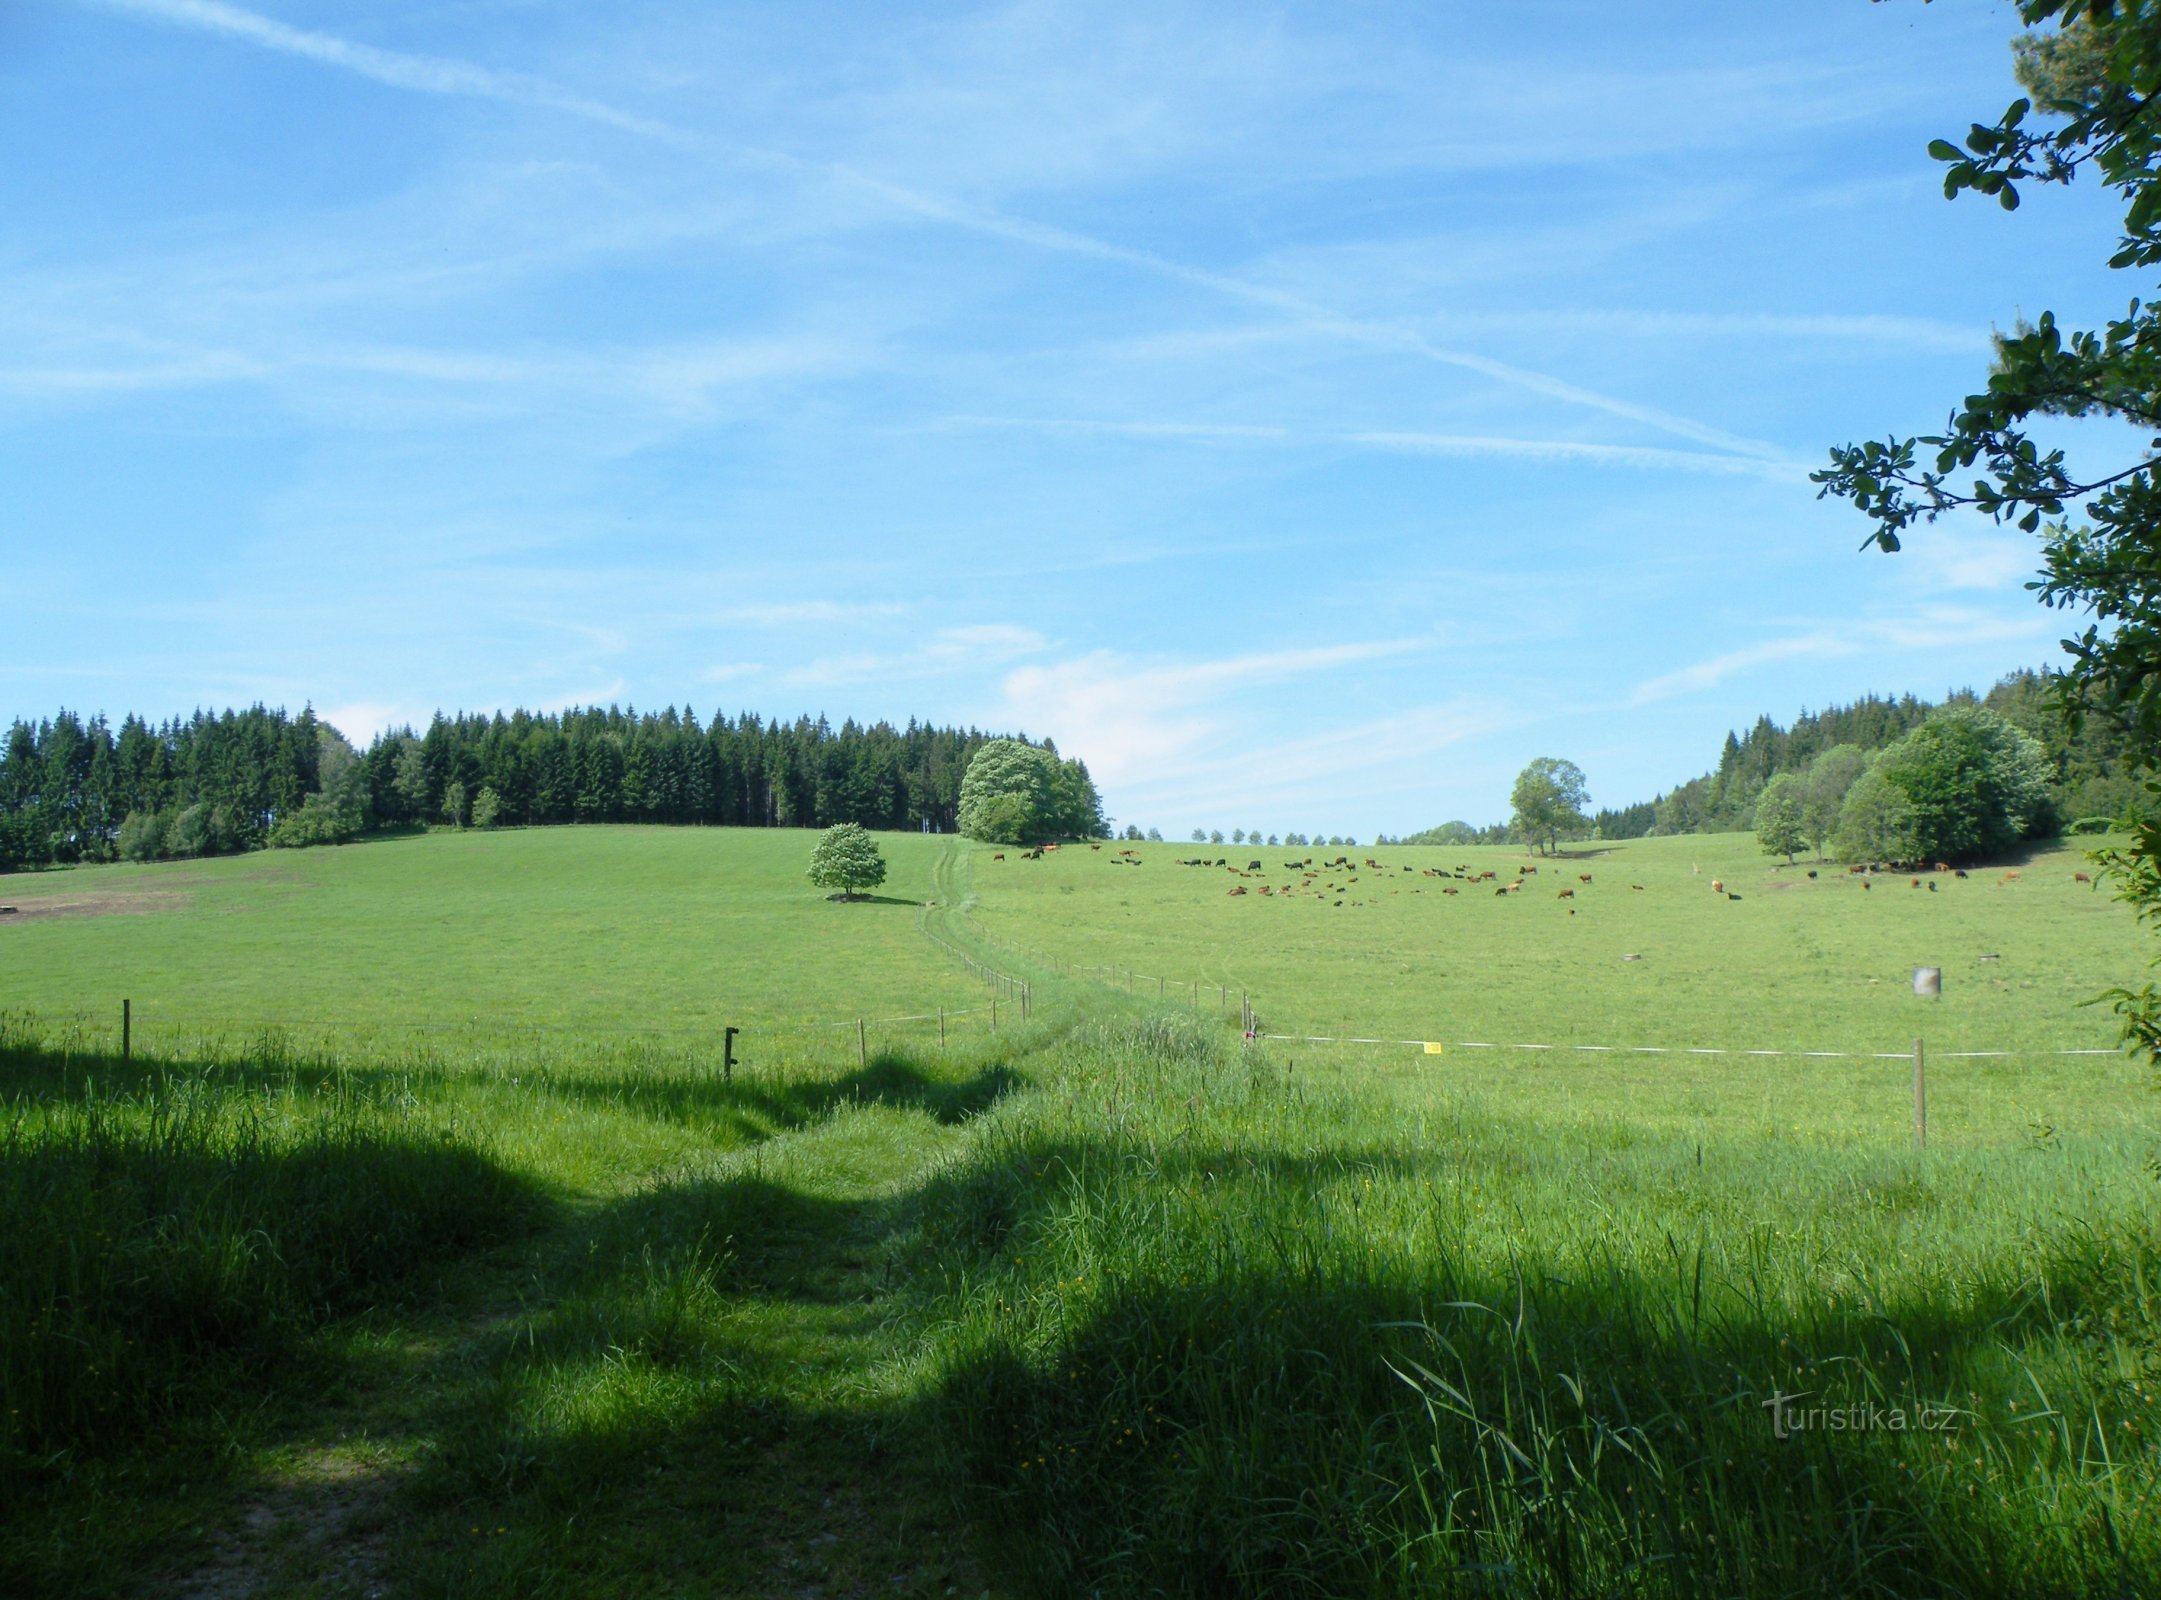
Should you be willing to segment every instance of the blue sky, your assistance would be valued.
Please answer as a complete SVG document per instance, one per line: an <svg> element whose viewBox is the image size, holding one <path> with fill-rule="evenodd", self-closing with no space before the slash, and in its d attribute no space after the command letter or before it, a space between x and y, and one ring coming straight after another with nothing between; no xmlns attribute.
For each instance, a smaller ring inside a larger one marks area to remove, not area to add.
<svg viewBox="0 0 2161 1600"><path fill-rule="evenodd" d="M2065 623L2026 594L2034 542L1974 519L1924 533L1897 559L1859 553L1863 522L1805 482L1833 441L1932 428L1985 371L1990 328L2044 308L2091 321L2144 287L2105 272L2113 214L2095 190L2035 192L2017 215L1943 198L1923 146L2008 102L2014 11L1992 4L1636 5L792 5L13 0L0 19L0 716L310 702L354 737L442 709L605 703L962 722L1051 736L1089 762L1119 823L1388 833L1503 814L1513 773L1543 753L1576 760L1597 803L1626 804L1705 769L1728 728L1873 691L1933 694L2055 659Z"/></svg>

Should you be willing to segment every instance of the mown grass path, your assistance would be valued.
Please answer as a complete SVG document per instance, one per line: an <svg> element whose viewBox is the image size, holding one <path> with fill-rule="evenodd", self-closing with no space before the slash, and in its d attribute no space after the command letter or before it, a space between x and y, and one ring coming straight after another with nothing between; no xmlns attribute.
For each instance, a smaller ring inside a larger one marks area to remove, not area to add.
<svg viewBox="0 0 2161 1600"><path fill-rule="evenodd" d="M335 1383L270 1415L238 1492L205 1528L208 1555L172 1573L169 1591L210 1600L253 1595L979 1595L985 1587L916 1421L912 1340L890 1260L911 1192L967 1136L965 1122L1004 1082L984 1072L944 1085L876 1061L846 1102L798 1127L565 1203L545 1231L451 1276L424 1311L373 1315L331 1337Z"/></svg>

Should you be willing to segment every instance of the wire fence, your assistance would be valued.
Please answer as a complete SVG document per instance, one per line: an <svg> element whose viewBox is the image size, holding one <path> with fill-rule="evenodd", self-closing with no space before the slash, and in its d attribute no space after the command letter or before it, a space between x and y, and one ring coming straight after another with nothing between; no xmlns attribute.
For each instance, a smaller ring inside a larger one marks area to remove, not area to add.
<svg viewBox="0 0 2161 1600"><path fill-rule="evenodd" d="M1811 1060L1908 1060L1913 1051L1808 1050L1735 1046L1700 1046L1474 1040L1311 1035L1262 1031L1257 1023L1258 1009L1246 987L1230 982L1144 973L1116 962L1074 963L1048 952L1006 943L973 926L974 937L1064 976L1095 981L1130 994L1144 994L1152 987L1156 999L1205 1006L1212 991L1216 1013L1228 1014L1234 1001L1248 1040L1412 1049L1439 1055L1447 1050L1608 1055L1654 1055ZM1928 1050L1929 1058L1939 1060L2038 1059L2124 1056L2123 1046L2102 1047L1945 1050Z"/></svg>
<svg viewBox="0 0 2161 1600"><path fill-rule="evenodd" d="M1577 1052L1598 1054L1724 1056L1767 1058L1854 1060L1909 1060L1911 1050L1875 1052L1722 1047L1472 1041L1442 1041L1349 1036L1319 1036L1254 1032L1256 1040L1415 1048L1434 1055L1448 1049L1533 1052ZM1930 1059L2001 1059L2123 1055L2123 1050L2112 1048L2068 1048L2049 1050L1999 1050L1929 1051Z"/></svg>

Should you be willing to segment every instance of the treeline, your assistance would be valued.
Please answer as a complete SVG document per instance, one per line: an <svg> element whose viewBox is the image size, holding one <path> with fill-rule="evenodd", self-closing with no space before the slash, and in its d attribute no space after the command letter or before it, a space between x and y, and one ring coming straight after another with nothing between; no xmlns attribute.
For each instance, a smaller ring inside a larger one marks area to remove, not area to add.
<svg viewBox="0 0 2161 1600"><path fill-rule="evenodd" d="M375 831L413 827L625 822L819 828L846 821L877 829L954 832L963 777L973 752L995 736L975 729L846 721L836 730L823 717L765 721L753 713L702 723L689 709L647 713L613 707L540 714L437 716L424 733L404 728L378 736L363 753L315 715L256 707L154 724L130 715L118 727L63 711L46 722L14 722L0 758L0 870L124 858L141 860L342 841ZM1082 762L1060 759L1061 831L1073 835L1105 832L1099 797Z"/></svg>
<svg viewBox="0 0 2161 1600"><path fill-rule="evenodd" d="M1981 695L1959 690L1936 705L1909 695L1893 699L1871 696L1850 705L1804 713L1788 728L1764 716L1743 736L1729 732L1716 769L1650 801L1598 811L1590 820L1598 837L1614 839L1699 832L1744 831L1755 827L1757 802L1773 779L1785 774L1804 776L1824 752L1847 745L1869 755L1900 743L1942 709L1979 707L1995 712L2040 743L2053 814L2067 824L2090 818L2120 816L2145 804L2144 788L2125 768L2121 741L2104 719L2092 716L2074 733L2056 707L2052 673L2019 670Z"/></svg>

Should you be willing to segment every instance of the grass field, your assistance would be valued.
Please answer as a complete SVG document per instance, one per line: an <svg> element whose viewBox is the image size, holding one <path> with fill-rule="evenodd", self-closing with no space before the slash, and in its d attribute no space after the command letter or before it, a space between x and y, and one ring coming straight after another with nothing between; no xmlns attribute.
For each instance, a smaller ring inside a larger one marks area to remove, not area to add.
<svg viewBox="0 0 2161 1600"><path fill-rule="evenodd" d="M1904 1062L1477 1052L1242 1042L1232 1022L1125 986L1125 969L1249 987L1269 1032L1439 1037L1811 1048L2068 1048L2108 1042L2107 1019L2075 1002L2140 972L2140 936L2056 854L1928 891L1775 872L1739 838L1649 842L1567 865L1579 895L1444 896L1418 871L1313 900L1225 896L1229 873L1170 867L1183 845L1002 861L952 841L886 839L895 899L936 901L925 928L1036 980L1033 1016L951 1033L890 1029L860 1066L853 1036L779 1031L725 1082L705 1035L152 1032L128 1064L92 1029L0 1026L7 1146L0 1160L0 1589L28 1594L611 1595L2133 1595L2161 1581L2161 1129L2148 1076L2116 1058L2031 1056L1932 1065L1930 1148L1913 1149ZM102 892L175 896L132 914L50 916L0 930L0 1010L67 1011L119 974L176 1008L202 974L235 968L233 1001L363 1005L381 974L417 1007L464 1017L638 1017L690 1002L683 953L770 981L740 1007L781 1019L987 995L901 905L830 906L797 881L805 836L596 829L427 839L304 856L7 880L0 904ZM595 928L646 928L623 956L581 977ZM1520 853L1357 851L1380 861L1522 862ZM1918 961L1945 967L1944 1000L1917 1001L1905 980ZM695 882L734 884L702 925ZM1117 984L1052 973L1116 963Z"/></svg>
<svg viewBox="0 0 2161 1600"><path fill-rule="evenodd" d="M914 920L946 841L905 834L883 837L890 877L876 898L837 917L803 877L812 838L787 830L711 830L650 827L445 834L153 866L116 865L10 878L0 895L19 915L0 920L0 993L11 1006L112 1018L128 996L143 1026L274 1022L334 1030L457 1023L598 1030L628 1028L712 1030L724 1025L835 1021L978 1004L982 993L918 934Z"/></svg>
<svg viewBox="0 0 2161 1600"><path fill-rule="evenodd" d="M1420 1039L1864 1051L1904 1049L1918 1031L1943 1051L2112 1046L2113 1017L2079 1004L2103 988L2140 978L2143 959L2126 910L2072 876L2087 865L2081 850L2047 849L2006 869L1950 874L1853 879L1838 867L1787 867L1760 854L1751 835L1715 835L1576 846L1554 860L1513 848L1298 848L1156 844L1061 850L1037 862L976 847L970 861L978 922L990 936L1015 948L1039 949L1082 972L1108 967L1166 979L1164 995L1249 991L1271 1032ZM1943 969L1943 999L1917 1006L1909 982L1917 965ZM1284 863L1348 856L1354 867L1306 874ZM1497 877L1473 884L1424 875L1464 865ZM1176 865L1201 855L1241 870L1260 859L1261 874ZM1515 894L1497 894L1526 864L1537 869Z"/></svg>

